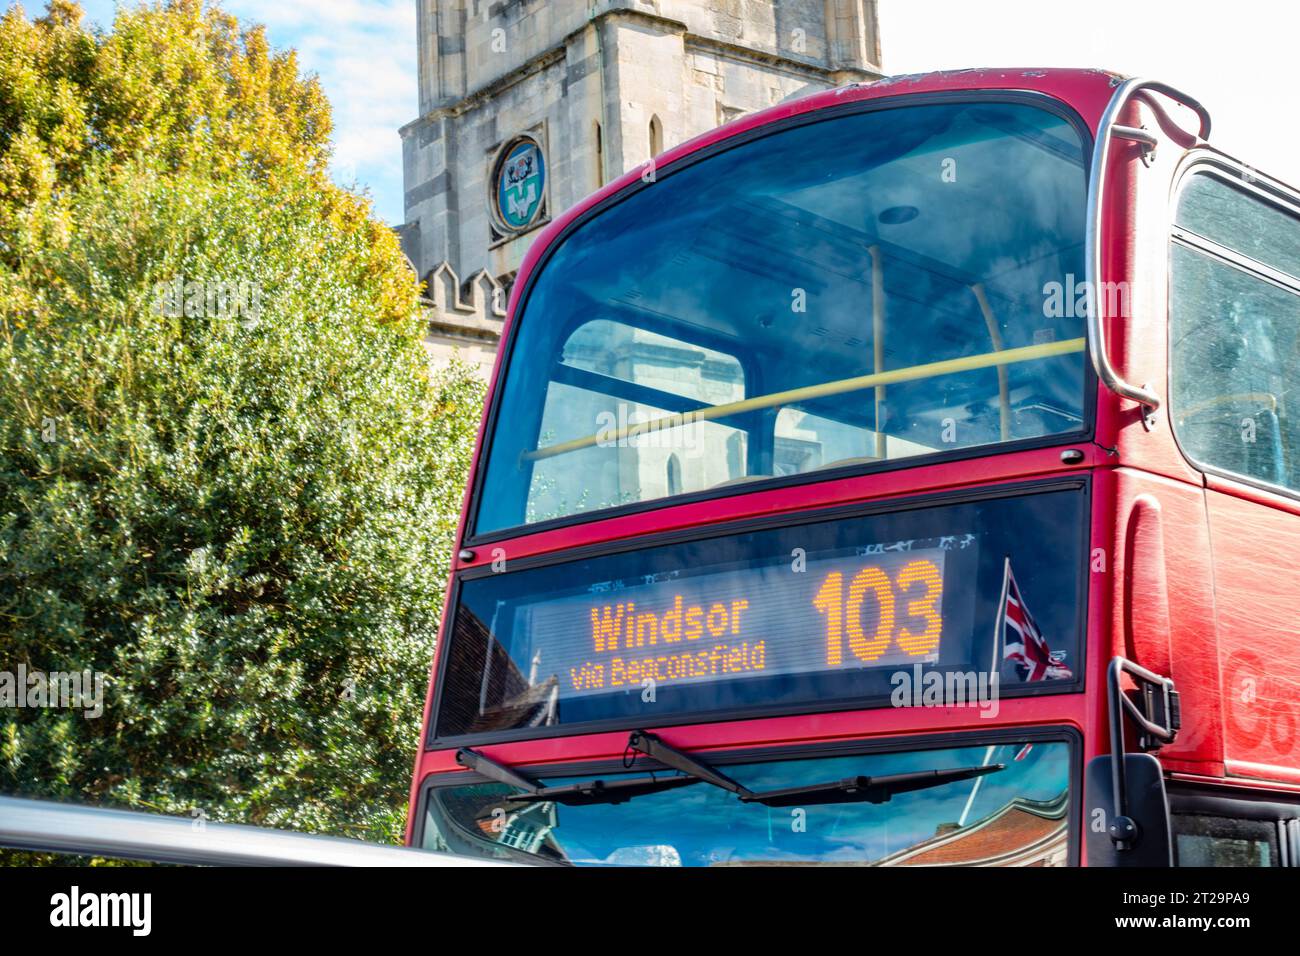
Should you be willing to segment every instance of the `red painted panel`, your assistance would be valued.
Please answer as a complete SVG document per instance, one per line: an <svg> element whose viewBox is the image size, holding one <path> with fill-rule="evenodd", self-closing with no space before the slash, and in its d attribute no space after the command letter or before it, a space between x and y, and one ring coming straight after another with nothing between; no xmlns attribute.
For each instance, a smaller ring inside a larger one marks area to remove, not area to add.
<svg viewBox="0 0 1300 956"><path fill-rule="evenodd" d="M1167 558L1164 547L1164 532L1160 500L1155 496L1144 491L1133 499L1129 514L1123 559L1125 572L1121 578L1124 591L1125 624L1123 636L1126 656L1157 673L1169 675L1171 668L1171 630Z"/></svg>
<svg viewBox="0 0 1300 956"><path fill-rule="evenodd" d="M1175 743L1159 751L1164 765L1211 776L1223 774L1222 705L1219 688L1218 648L1210 538L1201 487L1123 467L1114 472L1117 486L1116 510L1122 518L1114 527L1116 564L1115 651L1154 671L1172 677L1181 695L1183 726Z"/></svg>
<svg viewBox="0 0 1300 956"><path fill-rule="evenodd" d="M1201 486L1201 475L1185 461L1173 437L1168 414L1168 294L1170 226L1172 218L1170 191L1176 170L1192 143L1172 127L1166 130L1151 103L1138 103L1131 107L1124 122L1150 130L1159 140L1154 153L1143 160L1139 145L1119 140L1113 142L1103 229L1105 256L1102 280L1116 285L1102 289L1107 303L1109 352L1114 365L1126 380L1153 390L1165 406L1156 413L1156 427L1149 431L1142 424L1139 405L1103 392L1101 407L1108 414L1098 425L1099 442L1117 448L1120 463ZM1177 122L1188 123L1185 114L1166 100L1157 100ZM1113 422L1117 430L1109 438L1104 426Z"/></svg>
<svg viewBox="0 0 1300 956"><path fill-rule="evenodd" d="M1230 771L1245 776L1290 780L1300 779L1300 610L1300 523L1295 502L1227 480L1210 477L1207 502L1214 559L1216 600L1221 632L1219 658L1224 691L1225 749Z"/></svg>
<svg viewBox="0 0 1300 956"><path fill-rule="evenodd" d="M812 744L882 736L900 736L965 731L983 731L1002 725L1029 726L1064 725L1082 731L1085 706L1084 694L1002 700L997 718L981 718L979 708L899 708L806 715L669 727L661 730L645 726L676 747L705 754L709 752L800 743ZM621 731L487 745L475 749L507 764L536 767L551 763L620 758L625 752L629 731ZM455 760L455 749L426 752L417 764L417 779L423 780L427 774L464 771Z"/></svg>
<svg viewBox="0 0 1300 956"><path fill-rule="evenodd" d="M455 562L458 569L490 564L495 558L510 560L614 540L729 521L837 505L912 496L950 489L1078 473L1092 466L1114 462L1104 451L1089 443L1072 443L1050 448L994 454L979 458L809 483L766 490L747 490L732 496L685 504L667 504L640 512L520 536L479 546L473 559ZM1067 466L1060 461L1063 449L1076 449L1084 454L1081 463Z"/></svg>

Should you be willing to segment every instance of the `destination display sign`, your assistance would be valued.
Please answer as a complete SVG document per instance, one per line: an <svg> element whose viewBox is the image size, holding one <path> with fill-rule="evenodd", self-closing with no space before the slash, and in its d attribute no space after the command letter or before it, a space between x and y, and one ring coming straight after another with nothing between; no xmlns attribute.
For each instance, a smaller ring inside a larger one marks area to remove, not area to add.
<svg viewBox="0 0 1300 956"><path fill-rule="evenodd" d="M947 548L974 546L974 537L966 535L939 546L912 549L910 541L850 555L822 556L796 553L790 561L733 567L688 575L668 574L648 581L594 589L582 595L530 602L517 608L516 632L530 635L530 670L555 677L561 699L661 686L856 669L894 667L937 662L943 648Z"/></svg>
<svg viewBox="0 0 1300 956"><path fill-rule="evenodd" d="M542 736L580 727L633 728L684 719L727 720L750 714L792 714L894 706L899 675L963 675L991 673L1002 665L1002 696L1078 686L1087 579L1088 488L1080 484L1015 487L966 499L900 503L890 508L695 531L524 560L479 566L459 577L435 679L436 745L469 738ZM1030 614L1052 661L1038 680L1011 674L1014 645L1002 623L1016 607Z"/></svg>

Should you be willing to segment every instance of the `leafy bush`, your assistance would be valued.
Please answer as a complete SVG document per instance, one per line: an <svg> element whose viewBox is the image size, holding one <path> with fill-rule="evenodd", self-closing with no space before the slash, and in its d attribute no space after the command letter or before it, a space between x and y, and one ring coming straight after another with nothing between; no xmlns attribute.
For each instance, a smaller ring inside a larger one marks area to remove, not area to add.
<svg viewBox="0 0 1300 956"><path fill-rule="evenodd" d="M0 253L0 670L99 671L106 675L104 713L95 719L73 709L0 709L0 791L36 795L392 840L399 838L453 532L482 398L481 386L464 365L431 379L416 309L416 284L387 230L369 218L367 203L323 182L312 161L277 166L179 163L166 149L124 158L116 151L83 159L60 187L34 191L8 207ZM71 58L97 56L111 39L100 34L89 46L67 40ZM152 17L195 16L192 3L154 9ZM14 55L0 51L0 88Z"/></svg>

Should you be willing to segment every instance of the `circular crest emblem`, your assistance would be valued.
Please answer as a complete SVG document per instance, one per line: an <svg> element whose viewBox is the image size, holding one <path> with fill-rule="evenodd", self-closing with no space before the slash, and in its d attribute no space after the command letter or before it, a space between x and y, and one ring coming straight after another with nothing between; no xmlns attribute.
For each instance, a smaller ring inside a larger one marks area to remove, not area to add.
<svg viewBox="0 0 1300 956"><path fill-rule="evenodd" d="M498 226L509 232L520 232L529 228L538 218L542 210L546 173L544 156L540 146L532 137L521 136L507 144L499 153L493 178L492 211Z"/></svg>

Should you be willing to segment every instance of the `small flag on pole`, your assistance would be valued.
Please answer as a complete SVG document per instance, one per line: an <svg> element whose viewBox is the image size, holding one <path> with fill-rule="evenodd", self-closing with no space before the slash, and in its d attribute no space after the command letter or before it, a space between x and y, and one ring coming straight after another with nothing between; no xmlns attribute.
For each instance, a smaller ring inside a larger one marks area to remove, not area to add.
<svg viewBox="0 0 1300 956"><path fill-rule="evenodd" d="M1005 561L1001 628L1003 632L1003 659L1014 662L1021 681L1030 682L1053 679L1072 679L1073 675L1070 669L1054 658L1047 643L1027 607L1022 596L1007 557Z"/></svg>

